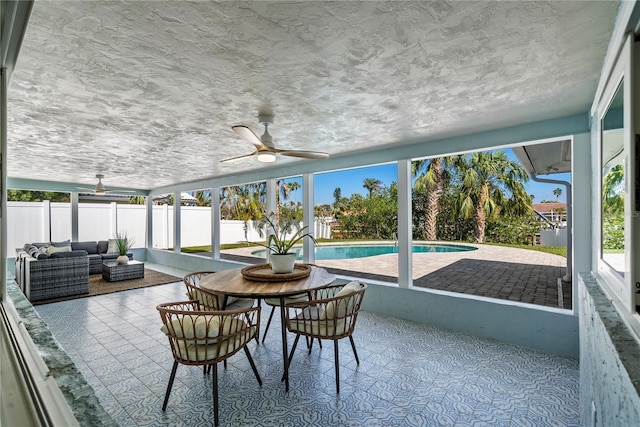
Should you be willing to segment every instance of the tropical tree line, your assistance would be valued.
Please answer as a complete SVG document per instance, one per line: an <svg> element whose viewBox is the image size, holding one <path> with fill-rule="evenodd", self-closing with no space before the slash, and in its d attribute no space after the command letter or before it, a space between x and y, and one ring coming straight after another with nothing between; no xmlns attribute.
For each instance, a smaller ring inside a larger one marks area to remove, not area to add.
<svg viewBox="0 0 640 427"><path fill-rule="evenodd" d="M530 196L523 185L528 181L528 175L518 162L509 159L503 150L433 158L412 162L413 187L412 198L413 222L413 238L423 240L456 240L482 243L488 241L508 243L527 243L540 227L535 220ZM396 234L397 190L396 182L385 188L380 181L374 178L367 178L362 182L369 194L365 197L356 193L347 199L342 197L340 188L335 188L333 210L341 236L347 238L368 238L394 239Z"/></svg>

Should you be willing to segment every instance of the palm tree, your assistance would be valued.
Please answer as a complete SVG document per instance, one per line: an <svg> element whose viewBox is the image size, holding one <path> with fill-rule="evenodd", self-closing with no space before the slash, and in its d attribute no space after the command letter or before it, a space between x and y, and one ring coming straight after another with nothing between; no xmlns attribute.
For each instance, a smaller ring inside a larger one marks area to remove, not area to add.
<svg viewBox="0 0 640 427"><path fill-rule="evenodd" d="M562 193L562 189L560 188L555 188L553 191L554 196L556 197L556 201L558 200Z"/></svg>
<svg viewBox="0 0 640 427"><path fill-rule="evenodd" d="M603 212L614 214L624 212L624 168L622 164L618 164L610 169L603 179Z"/></svg>
<svg viewBox="0 0 640 427"><path fill-rule="evenodd" d="M375 178L365 178L363 181L363 187L367 189L369 193L369 198L370 198L373 192L381 189L382 182L379 180Z"/></svg>
<svg viewBox="0 0 640 427"><path fill-rule="evenodd" d="M280 221L281 199L285 201L289 198L292 192L298 190L302 185L297 181L292 181L288 182L285 180L276 180L276 187L277 188L276 195L276 202L275 223L279 225Z"/></svg>
<svg viewBox="0 0 640 427"><path fill-rule="evenodd" d="M130 196L129 199L129 204L142 205L146 204L146 196Z"/></svg>
<svg viewBox="0 0 640 427"><path fill-rule="evenodd" d="M454 165L461 156L449 156L447 157L440 157L412 162L412 176L417 178L414 183L414 190L417 192L426 192L426 210L425 238L428 240L437 240L437 235L436 230L437 218L440 206L440 200L444 191L445 185L451 180L451 174L448 167Z"/></svg>
<svg viewBox="0 0 640 427"><path fill-rule="evenodd" d="M487 218L495 217L498 213L510 215L532 214L531 200L523 185L529 180L526 172L518 162L508 159L506 153L502 151L495 152L476 152L465 158L463 162L458 165L461 177L461 184L458 206L458 213L465 218L474 218L474 242L482 244L485 240L485 231Z"/></svg>
<svg viewBox="0 0 640 427"><path fill-rule="evenodd" d="M211 194L210 190L199 190L195 192L195 196L197 200L197 205L200 206L211 206Z"/></svg>

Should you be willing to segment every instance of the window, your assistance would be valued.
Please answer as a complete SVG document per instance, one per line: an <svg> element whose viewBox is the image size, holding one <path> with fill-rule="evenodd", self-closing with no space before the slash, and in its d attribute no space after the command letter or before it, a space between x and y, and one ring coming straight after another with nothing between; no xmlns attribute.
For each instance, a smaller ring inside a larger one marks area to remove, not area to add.
<svg viewBox="0 0 640 427"><path fill-rule="evenodd" d="M637 158L634 134L634 118L631 114L631 103L639 101L632 98L631 69L631 51L634 47L633 37L629 35L612 70L597 107L597 133L598 139L597 152L598 164L600 168L597 203L599 208L597 218L599 226L597 239L598 243L594 249L598 251L598 270L603 279L605 289L630 312L636 312L640 299L635 293L636 289L635 282L640 272L636 248L640 243L640 237L636 236L640 228L636 194L638 184L634 178L640 171L636 171Z"/></svg>

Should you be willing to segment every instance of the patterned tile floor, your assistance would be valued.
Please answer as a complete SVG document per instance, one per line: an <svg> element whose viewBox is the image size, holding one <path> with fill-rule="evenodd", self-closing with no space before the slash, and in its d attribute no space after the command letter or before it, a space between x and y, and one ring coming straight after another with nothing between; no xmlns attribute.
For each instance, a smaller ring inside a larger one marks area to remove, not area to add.
<svg viewBox="0 0 640 427"><path fill-rule="evenodd" d="M274 321L264 344L251 343L249 347L263 380L263 386L259 387L242 352L229 359L227 370L219 368L221 426L561 426L578 426L579 372L578 361L549 355L510 345L362 312L354 335L361 363L357 367L347 339L340 343L341 393L335 394L332 344L308 354L302 345L297 351L291 366L291 385L288 395L280 379L282 363L279 323ZM164 285L38 306L37 310L93 388L104 407L121 426L208 426L213 424L211 381L198 367L179 366L167 411L163 414L161 407L172 364L172 357L165 337L160 331L160 318L155 308L158 303L184 299L184 286L180 283ZM270 309L264 306L262 316L264 325Z"/></svg>

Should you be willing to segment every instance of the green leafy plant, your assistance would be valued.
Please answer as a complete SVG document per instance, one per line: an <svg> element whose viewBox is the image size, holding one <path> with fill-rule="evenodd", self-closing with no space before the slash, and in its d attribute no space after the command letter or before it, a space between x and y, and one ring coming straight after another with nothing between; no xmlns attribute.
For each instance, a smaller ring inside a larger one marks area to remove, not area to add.
<svg viewBox="0 0 640 427"><path fill-rule="evenodd" d="M114 235L118 252L120 256L127 255L129 250L132 246L134 242L134 239L128 237L127 232L119 232L117 231Z"/></svg>
<svg viewBox="0 0 640 427"><path fill-rule="evenodd" d="M304 237L308 237L317 245L316 239L309 233L304 231L309 227L305 226L299 229L299 224L297 220L293 219L280 220L276 225L275 213L266 214L258 221L259 227L257 228L260 235L262 236L262 226L267 225L272 229L273 233L269 235L266 244L255 242L259 245L268 249L272 254L279 255L288 254L292 247L301 241ZM298 228L288 241L286 238L287 234L291 233L294 227Z"/></svg>

